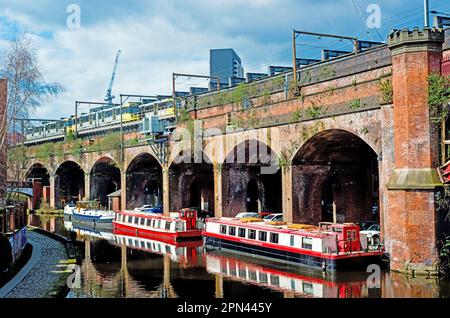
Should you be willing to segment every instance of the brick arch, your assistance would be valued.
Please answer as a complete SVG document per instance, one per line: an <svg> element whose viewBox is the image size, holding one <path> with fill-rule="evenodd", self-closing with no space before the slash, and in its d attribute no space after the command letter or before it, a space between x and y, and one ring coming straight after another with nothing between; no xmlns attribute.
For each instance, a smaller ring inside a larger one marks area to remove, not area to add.
<svg viewBox="0 0 450 318"><path fill-rule="evenodd" d="M379 169L378 154L371 145L357 135L350 131L342 129L324 129L305 141L291 159L292 175L293 217L295 222L308 223L316 223L322 221L332 221L333 215L330 215L330 209L336 209L337 223L348 222L379 221L379 214L371 213L374 206L379 207L379 178L378 173ZM334 180L331 185L330 180Z"/></svg>
<svg viewBox="0 0 450 318"><path fill-rule="evenodd" d="M66 204L72 200L81 200L85 195L85 185L86 169L76 161L70 159L66 159L57 165L57 167L55 170L55 186L53 190L55 195L55 203L56 207L63 208L65 204Z"/></svg>
<svg viewBox="0 0 450 318"><path fill-rule="evenodd" d="M94 200L98 200L103 207L109 207L108 196L109 195L121 189L122 180L121 179L121 168L111 156L104 155L98 158L94 163L88 173L89 177L89 195L90 199Z"/></svg>
<svg viewBox="0 0 450 318"><path fill-rule="evenodd" d="M57 159L55 158L54 162L52 164L52 174L55 175L58 170L61 166L67 162L72 162L78 165L83 171L85 173L90 170L89 168L89 164L88 160L83 161L83 160L76 159L74 156L70 155L66 155L63 157L58 157Z"/></svg>
<svg viewBox="0 0 450 318"><path fill-rule="evenodd" d="M97 164L104 162L113 162L121 172L122 173L123 173L122 169L114 158L113 156L108 154L109 155L103 155L98 157L87 170L86 173L92 174L92 171Z"/></svg>

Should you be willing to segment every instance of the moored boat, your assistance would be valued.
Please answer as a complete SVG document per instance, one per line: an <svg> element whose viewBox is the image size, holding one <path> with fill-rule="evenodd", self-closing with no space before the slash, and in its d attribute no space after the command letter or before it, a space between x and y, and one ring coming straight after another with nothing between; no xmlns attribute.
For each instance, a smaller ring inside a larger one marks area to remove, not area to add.
<svg viewBox="0 0 450 318"><path fill-rule="evenodd" d="M164 237L174 241L185 239L190 239L201 238L202 234L201 227L201 223L197 218L197 213L191 210L187 211L182 210L177 213L171 213L170 216L164 216L160 214L132 211L120 211L116 213L116 217L113 223L115 231L121 231L126 233L140 235L138 236L149 238L160 238Z"/></svg>
<svg viewBox="0 0 450 318"><path fill-rule="evenodd" d="M72 213L72 220L76 222L85 223L92 225L95 227L112 227L112 223L115 217L115 213L112 211L104 211L99 209L98 202L94 201L84 201L77 203L76 208Z"/></svg>
<svg viewBox="0 0 450 318"><path fill-rule="evenodd" d="M369 246L365 235L359 233L359 226L352 224L342 224L320 223L319 227L308 225L289 225L282 222L264 222L260 220L250 220L231 218L215 218L206 220L206 226L203 232L205 247L224 249L253 256L301 266L317 267L328 271L352 269L359 268L364 270L366 265L380 262L382 253L380 248L373 249Z"/></svg>

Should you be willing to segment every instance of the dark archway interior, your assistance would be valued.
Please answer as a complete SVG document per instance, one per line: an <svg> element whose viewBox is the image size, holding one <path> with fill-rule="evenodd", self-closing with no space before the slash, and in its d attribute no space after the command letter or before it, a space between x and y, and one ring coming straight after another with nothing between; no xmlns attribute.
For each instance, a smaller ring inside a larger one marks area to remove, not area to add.
<svg viewBox="0 0 450 318"><path fill-rule="evenodd" d="M132 209L146 205L159 206L163 206L162 187L162 170L160 164L154 157L146 153L138 156L131 162L126 172L127 184L127 208Z"/></svg>
<svg viewBox="0 0 450 318"><path fill-rule="evenodd" d="M379 221L378 208L379 204L378 165L377 155L368 144L357 136L349 132L341 130L328 130L318 134L307 141L294 158L292 170L293 178L293 199L294 221L302 223L310 223L315 224L321 221L336 221L340 223L347 222Z"/></svg>
<svg viewBox="0 0 450 318"><path fill-rule="evenodd" d="M170 211L176 211L182 208L192 207L193 208L200 208L214 215L215 210L214 199L214 177L213 166L208 158L203 155L204 159L202 163L198 163L200 159L194 160L194 157L181 155L176 158L169 171L170 185L170 189L169 193L170 199Z"/></svg>
<svg viewBox="0 0 450 318"><path fill-rule="evenodd" d="M241 212L263 212L282 213L282 195L281 170L276 166L270 167L271 163L278 163L271 149L264 144L251 139L236 146L227 157L222 167L223 211L223 216L234 216Z"/></svg>
<svg viewBox="0 0 450 318"><path fill-rule="evenodd" d="M117 166L114 161L109 158L102 158L95 164L90 173L90 200L98 200L103 207L108 207L108 195L120 189L121 187L121 174L120 170Z"/></svg>
<svg viewBox="0 0 450 318"><path fill-rule="evenodd" d="M32 179L36 182L40 182L43 186L49 186L49 180L50 176L48 171L43 165L39 164L34 164L30 169L28 172L25 179L31 183L32 182L31 178Z"/></svg>
<svg viewBox="0 0 450 318"><path fill-rule="evenodd" d="M84 188L85 176L84 172L80 166L76 163L71 161L66 161L60 166L56 172L55 181L55 203L58 208L62 208L69 202L73 200L76 201L81 199L84 195Z"/></svg>

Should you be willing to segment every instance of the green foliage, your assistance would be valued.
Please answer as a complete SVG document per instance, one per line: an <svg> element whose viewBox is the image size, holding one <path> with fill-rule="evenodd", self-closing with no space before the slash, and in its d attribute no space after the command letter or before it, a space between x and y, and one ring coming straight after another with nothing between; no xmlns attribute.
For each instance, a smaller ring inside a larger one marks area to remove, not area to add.
<svg viewBox="0 0 450 318"><path fill-rule="evenodd" d="M336 73L335 69L327 65L320 68L320 75L322 79L331 78L329 77L333 77L337 74Z"/></svg>
<svg viewBox="0 0 450 318"><path fill-rule="evenodd" d="M181 108L180 110L179 108L177 115L177 119L179 123L183 123L189 121L190 119L189 112L187 108Z"/></svg>
<svg viewBox="0 0 450 318"><path fill-rule="evenodd" d="M303 117L303 113L301 109L299 109L295 111L292 114L292 122L297 122Z"/></svg>
<svg viewBox="0 0 450 318"><path fill-rule="evenodd" d="M439 127L442 121L447 117L448 111L448 104L450 100L450 76L442 76L439 74L431 74L428 79L429 89L428 102L430 110L430 118L432 122L438 127Z"/></svg>
<svg viewBox="0 0 450 318"><path fill-rule="evenodd" d="M49 158L54 156L54 151L53 144L51 143L44 143L46 144L39 145L35 150L35 157L38 158Z"/></svg>
<svg viewBox="0 0 450 318"><path fill-rule="evenodd" d="M314 106L309 107L306 109L306 113L308 116L309 117L315 119L325 114L326 111L325 111L323 107L319 106L312 105Z"/></svg>
<svg viewBox="0 0 450 318"><path fill-rule="evenodd" d="M392 104L393 102L393 91L392 80L388 78L389 79L380 79L378 85L380 93L380 98L382 103L385 104Z"/></svg>
<svg viewBox="0 0 450 318"><path fill-rule="evenodd" d="M355 111L356 110L360 109L362 105L361 101L360 99L356 99L352 101L351 101L349 105L349 107L350 109Z"/></svg>

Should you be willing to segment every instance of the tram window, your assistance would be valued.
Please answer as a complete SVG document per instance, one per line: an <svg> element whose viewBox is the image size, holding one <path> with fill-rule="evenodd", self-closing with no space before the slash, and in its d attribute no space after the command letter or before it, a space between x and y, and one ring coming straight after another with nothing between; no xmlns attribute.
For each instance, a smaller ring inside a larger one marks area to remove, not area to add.
<svg viewBox="0 0 450 318"><path fill-rule="evenodd" d="M261 241L266 242L267 240L267 232L263 231L259 231L259 241Z"/></svg>
<svg viewBox="0 0 450 318"><path fill-rule="evenodd" d="M266 273L259 273L259 282L262 283L267 283L268 281L268 277Z"/></svg>
<svg viewBox="0 0 450 318"><path fill-rule="evenodd" d="M279 280L279 276L274 275L270 277L270 284L275 286L279 286L280 281Z"/></svg>
<svg viewBox="0 0 450 318"><path fill-rule="evenodd" d="M220 233L222 234L226 234L227 232L227 226L225 225L221 225L220 228Z"/></svg>
<svg viewBox="0 0 450 318"><path fill-rule="evenodd" d="M238 231L238 236L242 238L245 238L246 234L246 229L244 228L239 228Z"/></svg>
<svg viewBox="0 0 450 318"><path fill-rule="evenodd" d="M170 221L166 221L165 228L166 230L170 230L171 224L171 222Z"/></svg>
<svg viewBox="0 0 450 318"><path fill-rule="evenodd" d="M313 240L312 238L303 237L302 240L302 247L303 249L307 249L312 250L312 246Z"/></svg>
<svg viewBox="0 0 450 318"><path fill-rule="evenodd" d="M279 240L279 234L277 233L270 233L270 242L276 244L278 244Z"/></svg>
<svg viewBox="0 0 450 318"><path fill-rule="evenodd" d="M290 245L291 247L295 245L295 237L296 236L292 235L290 237Z"/></svg>
<svg viewBox="0 0 450 318"><path fill-rule="evenodd" d="M132 216L128 216L128 223L132 223L133 216L132 218Z"/></svg>
<svg viewBox="0 0 450 318"><path fill-rule="evenodd" d="M231 227L231 225L228 229L228 234L231 236L235 236L236 234L236 227Z"/></svg>
<svg viewBox="0 0 450 318"><path fill-rule="evenodd" d="M142 218L140 220L140 225L145 225L145 220L146 219Z"/></svg>
<svg viewBox="0 0 450 318"><path fill-rule="evenodd" d="M248 238L254 240L256 239L256 230L249 229L248 234Z"/></svg>

